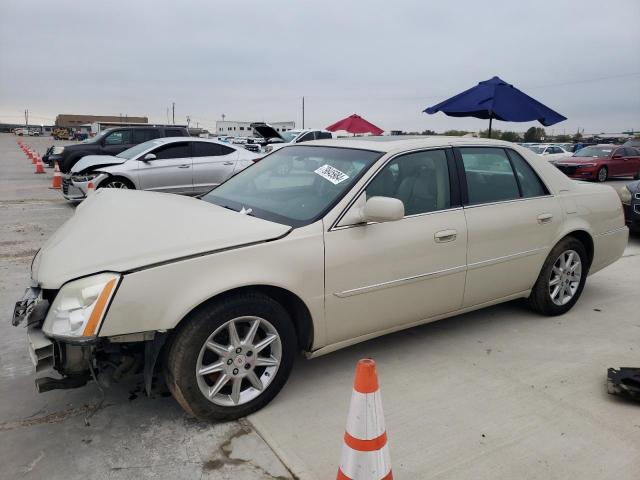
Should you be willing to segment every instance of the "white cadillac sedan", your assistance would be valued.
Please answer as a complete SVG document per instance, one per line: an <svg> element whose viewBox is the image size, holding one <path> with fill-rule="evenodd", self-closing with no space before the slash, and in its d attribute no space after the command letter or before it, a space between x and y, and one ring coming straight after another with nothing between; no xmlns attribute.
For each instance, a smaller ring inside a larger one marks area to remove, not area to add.
<svg viewBox="0 0 640 480"><path fill-rule="evenodd" d="M262 156L242 148L203 138L168 137L154 139L137 145L114 156L102 155L89 155L84 157L73 166L69 174L63 177L62 193L67 200L82 200L86 197L90 182L96 188L135 189L189 195L199 195L207 192L234 174L257 161Z"/></svg>
<svg viewBox="0 0 640 480"><path fill-rule="evenodd" d="M245 416L270 402L284 385L298 351L312 358L383 334L523 297L533 310L543 315L560 315L571 309L581 296L587 277L620 258L628 238L620 199L611 187L572 181L546 161L524 148L500 141L441 137L424 138L381 137L366 139L316 141L281 149L234 176L199 199L153 193L104 189L91 196L39 251L32 263L32 285L15 307L13 324L27 323L30 350L38 372L53 367L62 378L36 378L38 391L82 386L89 381L143 369L147 390L155 373L163 375L174 397L191 415L206 419L224 420ZM111 227L95 234L96 221Z"/></svg>

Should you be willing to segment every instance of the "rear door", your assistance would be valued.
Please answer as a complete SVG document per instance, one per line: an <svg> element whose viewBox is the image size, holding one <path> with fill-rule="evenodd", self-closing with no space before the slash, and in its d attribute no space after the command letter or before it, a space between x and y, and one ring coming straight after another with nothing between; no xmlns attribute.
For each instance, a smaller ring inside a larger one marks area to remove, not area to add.
<svg viewBox="0 0 640 480"><path fill-rule="evenodd" d="M468 307L499 299L528 290L533 286L561 224L561 211L557 201L524 158L511 149L488 147L466 147L455 149L460 175L463 180L463 199L468 232L467 274L463 306Z"/></svg>
<svg viewBox="0 0 640 480"><path fill-rule="evenodd" d="M636 176L640 171L640 152L638 152L634 149L629 147L625 147L624 150L625 158L626 174L630 176Z"/></svg>
<svg viewBox="0 0 640 480"><path fill-rule="evenodd" d="M231 176L234 170L239 155L238 151L230 147L211 142L197 141L193 141L193 184L194 194L205 193L221 183Z"/></svg>
<svg viewBox="0 0 640 480"><path fill-rule="evenodd" d="M157 138L161 137L159 130L156 128L137 128L132 130L132 143L135 145Z"/></svg>
<svg viewBox="0 0 640 480"><path fill-rule="evenodd" d="M150 152L157 157L151 160L145 160L141 158L137 160L137 171L138 181L141 189L146 190L171 193L188 194L193 194L191 146L189 141L180 141L160 146Z"/></svg>

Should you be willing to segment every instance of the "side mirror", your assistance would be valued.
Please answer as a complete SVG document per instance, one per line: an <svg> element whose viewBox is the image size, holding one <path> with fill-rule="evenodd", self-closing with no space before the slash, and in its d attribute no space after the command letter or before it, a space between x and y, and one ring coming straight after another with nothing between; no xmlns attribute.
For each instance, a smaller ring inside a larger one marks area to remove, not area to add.
<svg viewBox="0 0 640 480"><path fill-rule="evenodd" d="M399 199L388 197L383 197L379 196L368 199L362 211L362 219L366 222L379 222L379 223L398 220L403 218L405 213L403 202Z"/></svg>
<svg viewBox="0 0 640 480"><path fill-rule="evenodd" d="M157 158L155 154L151 153L147 153L143 158L143 161L147 162L150 161L154 160Z"/></svg>

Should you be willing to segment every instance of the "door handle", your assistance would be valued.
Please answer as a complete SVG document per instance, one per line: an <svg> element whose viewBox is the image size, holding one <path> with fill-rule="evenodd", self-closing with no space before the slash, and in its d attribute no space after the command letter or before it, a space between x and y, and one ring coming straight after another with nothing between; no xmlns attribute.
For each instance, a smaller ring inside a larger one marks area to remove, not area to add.
<svg viewBox="0 0 640 480"><path fill-rule="evenodd" d="M537 220L539 224L549 223L552 221L553 217L554 216L550 213L546 213L538 215Z"/></svg>
<svg viewBox="0 0 640 480"><path fill-rule="evenodd" d="M182 169L186 168L190 168L192 166L189 164L184 164L177 167Z"/></svg>
<svg viewBox="0 0 640 480"><path fill-rule="evenodd" d="M231 161L226 161L222 164L225 165L232 165L235 163Z"/></svg>
<svg viewBox="0 0 640 480"><path fill-rule="evenodd" d="M444 230L437 232L434 234L434 238L436 243L442 243L454 241L457 237L457 232L458 231L449 229L450 230Z"/></svg>

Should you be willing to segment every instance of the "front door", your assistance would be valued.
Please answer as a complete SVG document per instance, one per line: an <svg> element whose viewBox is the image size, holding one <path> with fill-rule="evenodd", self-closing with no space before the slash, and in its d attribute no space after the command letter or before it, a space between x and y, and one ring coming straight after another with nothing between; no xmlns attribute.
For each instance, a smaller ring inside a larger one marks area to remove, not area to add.
<svg viewBox="0 0 640 480"><path fill-rule="evenodd" d="M480 147L476 148L460 148L455 151L463 169L466 185L465 213L468 231L467 277L464 298L464 307L478 305L525 291L532 287L561 225L562 215L558 202L548 191L535 172L522 156L510 149Z"/></svg>
<svg viewBox="0 0 640 480"><path fill-rule="evenodd" d="M206 193L224 181L231 176L234 170L239 154L235 149L217 143L200 141L193 141L193 182L194 194Z"/></svg>
<svg viewBox="0 0 640 480"><path fill-rule="evenodd" d="M370 183L362 194L368 198L382 196L398 198L405 204L405 218L394 222L345 225L341 224L325 233L325 300L328 341L332 343L397 328L461 308L465 279L467 238L465 218L458 197L452 157L443 149L422 151L399 156L389 161Z"/></svg>
<svg viewBox="0 0 640 480"><path fill-rule="evenodd" d="M190 142L175 142L161 146L149 152L155 155L156 159L144 160L144 154L137 162L137 169L138 181L141 189L145 190L184 194L192 194L193 190L192 179L192 161L190 147Z"/></svg>
<svg viewBox="0 0 640 480"><path fill-rule="evenodd" d="M114 156L133 146L132 139L132 131L129 129L124 129L122 130L115 130L106 136L103 141L103 153L105 154Z"/></svg>

